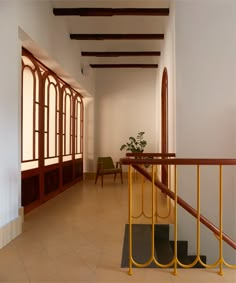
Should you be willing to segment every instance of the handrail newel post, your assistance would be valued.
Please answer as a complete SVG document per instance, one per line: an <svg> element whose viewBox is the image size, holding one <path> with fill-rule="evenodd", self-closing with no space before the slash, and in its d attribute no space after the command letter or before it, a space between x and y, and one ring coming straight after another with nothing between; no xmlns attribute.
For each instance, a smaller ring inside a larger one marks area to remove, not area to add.
<svg viewBox="0 0 236 283"><path fill-rule="evenodd" d="M198 163L197 168L197 257L199 261L200 259L200 228L200 217L201 201L200 203L201 196L200 177L200 166Z"/></svg>
<svg viewBox="0 0 236 283"><path fill-rule="evenodd" d="M129 209L128 213L129 223L129 268L128 275L132 276L132 165L129 165L128 171L129 189L129 197L128 195L129 203Z"/></svg>
<svg viewBox="0 0 236 283"><path fill-rule="evenodd" d="M178 238L177 233L177 222L178 224L177 215L177 165L175 165L174 168L174 268L173 275L177 275L177 264L178 260L177 251L177 242Z"/></svg>
<svg viewBox="0 0 236 283"><path fill-rule="evenodd" d="M155 247L154 240L155 235L154 234L154 224L155 222L154 217L155 219L154 207L155 203L154 194L155 185L154 180L155 178L154 177L155 165L152 165L152 249L151 251L152 259L154 259L154 251Z"/></svg>
<svg viewBox="0 0 236 283"><path fill-rule="evenodd" d="M222 165L220 165L219 168L219 233L219 245L220 263L220 269L218 273L221 276L223 276L223 244L222 240L223 222L223 186L222 188L223 181L222 183L223 178L222 169Z"/></svg>

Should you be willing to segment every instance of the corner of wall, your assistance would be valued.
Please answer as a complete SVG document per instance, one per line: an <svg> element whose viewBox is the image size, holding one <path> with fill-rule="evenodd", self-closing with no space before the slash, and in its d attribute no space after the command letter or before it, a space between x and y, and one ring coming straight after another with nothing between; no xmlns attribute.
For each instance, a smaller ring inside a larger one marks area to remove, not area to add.
<svg viewBox="0 0 236 283"><path fill-rule="evenodd" d="M20 208L19 209L19 214L17 218L13 219L13 220L2 227L0 229L0 249L7 245L10 242L17 237L22 233L22 227L24 220L24 208L22 207Z"/></svg>

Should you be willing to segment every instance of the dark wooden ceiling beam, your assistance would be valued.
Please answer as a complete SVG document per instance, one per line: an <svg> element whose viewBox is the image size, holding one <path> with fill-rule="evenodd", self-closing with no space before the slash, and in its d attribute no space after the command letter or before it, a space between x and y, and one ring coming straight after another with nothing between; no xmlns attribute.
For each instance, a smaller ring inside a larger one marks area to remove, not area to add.
<svg viewBox="0 0 236 283"><path fill-rule="evenodd" d="M168 16L169 14L169 8L55 8L54 7L53 12L55 16L94 16L100 17L108 16Z"/></svg>
<svg viewBox="0 0 236 283"><path fill-rule="evenodd" d="M70 34L70 38L74 40L163 40L164 38L164 34Z"/></svg>
<svg viewBox="0 0 236 283"><path fill-rule="evenodd" d="M82 56L97 57L114 57L131 56L160 56L161 54L161 52L159 51L123 51L115 52L117 51L107 52L95 52L83 51L81 52Z"/></svg>
<svg viewBox="0 0 236 283"><path fill-rule="evenodd" d="M95 68L158 68L158 64L90 64L90 67Z"/></svg>

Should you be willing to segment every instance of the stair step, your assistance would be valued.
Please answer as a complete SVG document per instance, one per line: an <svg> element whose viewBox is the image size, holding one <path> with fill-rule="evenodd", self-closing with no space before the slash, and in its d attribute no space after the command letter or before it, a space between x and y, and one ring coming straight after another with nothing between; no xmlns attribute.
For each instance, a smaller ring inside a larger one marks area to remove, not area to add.
<svg viewBox="0 0 236 283"><path fill-rule="evenodd" d="M178 260L183 264L184 264L188 265L193 263L196 258L196 256L194 255L190 255L192 256L178 257ZM198 261L192 268L204 268ZM205 264L206 262L206 256L202 256L202 254L200 257ZM177 266L180 267L181 269L181 266Z"/></svg>
<svg viewBox="0 0 236 283"><path fill-rule="evenodd" d="M138 225L134 224L133 224L133 231L132 229L133 237L133 256L134 260L140 263L144 263L145 262L150 258L151 254L151 240L150 242L151 236L151 225L145 224ZM140 257L141 254L141 259ZM146 229L145 227L146 225Z"/></svg>
<svg viewBox="0 0 236 283"><path fill-rule="evenodd" d="M173 258L173 251L168 240L156 240L155 238L155 243L156 257L159 263L163 264L167 264L170 263Z"/></svg>
<svg viewBox="0 0 236 283"><path fill-rule="evenodd" d="M152 245L151 241L152 235L152 226L149 224L132 224L133 243L133 247L132 251L133 259L137 262L141 264L146 262L150 259L151 255L151 251ZM174 241L169 241L169 225L155 225L155 236L154 240L155 248L154 255L158 262L162 264L167 264L171 262L173 258L174 254ZM177 246L178 258L181 263L188 265L192 263L195 259L197 255L188 255L188 241L177 241ZM129 226L130 225L126 224L125 229L125 233L123 249L121 267L129 267ZM198 261L193 268L204 268ZM200 255L202 262L206 263L206 256ZM152 262L147 268L156 268L157 266Z"/></svg>
<svg viewBox="0 0 236 283"><path fill-rule="evenodd" d="M184 257L188 256L188 242L186 241L179 241L178 239L177 244L177 253L178 257ZM170 241L170 245L173 251L174 251L174 241Z"/></svg>
<svg viewBox="0 0 236 283"><path fill-rule="evenodd" d="M156 257L159 263L163 264L167 264L170 263L173 258L173 251L170 244L169 237L169 225L167 224L156 224L154 228L155 234L155 243Z"/></svg>
<svg viewBox="0 0 236 283"><path fill-rule="evenodd" d="M155 236L155 240L168 240L169 242L169 224L156 224L154 227Z"/></svg>
<svg viewBox="0 0 236 283"><path fill-rule="evenodd" d="M194 255L189 255L188 257L191 264L196 258L196 256ZM194 268L204 268L198 261L194 266ZM204 255L200 255L200 257L203 263L206 263L206 256Z"/></svg>

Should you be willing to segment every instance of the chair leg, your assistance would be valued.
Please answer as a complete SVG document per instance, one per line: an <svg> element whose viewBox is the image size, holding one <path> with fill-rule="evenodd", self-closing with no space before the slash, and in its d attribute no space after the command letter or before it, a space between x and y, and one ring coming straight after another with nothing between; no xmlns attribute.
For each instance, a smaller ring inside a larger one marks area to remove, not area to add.
<svg viewBox="0 0 236 283"><path fill-rule="evenodd" d="M101 184L103 188L103 174L101 174Z"/></svg>
<svg viewBox="0 0 236 283"><path fill-rule="evenodd" d="M114 183L116 179L116 173L114 173Z"/></svg>
<svg viewBox="0 0 236 283"><path fill-rule="evenodd" d="M95 182L96 185L97 181L99 175L97 171L96 175Z"/></svg>

